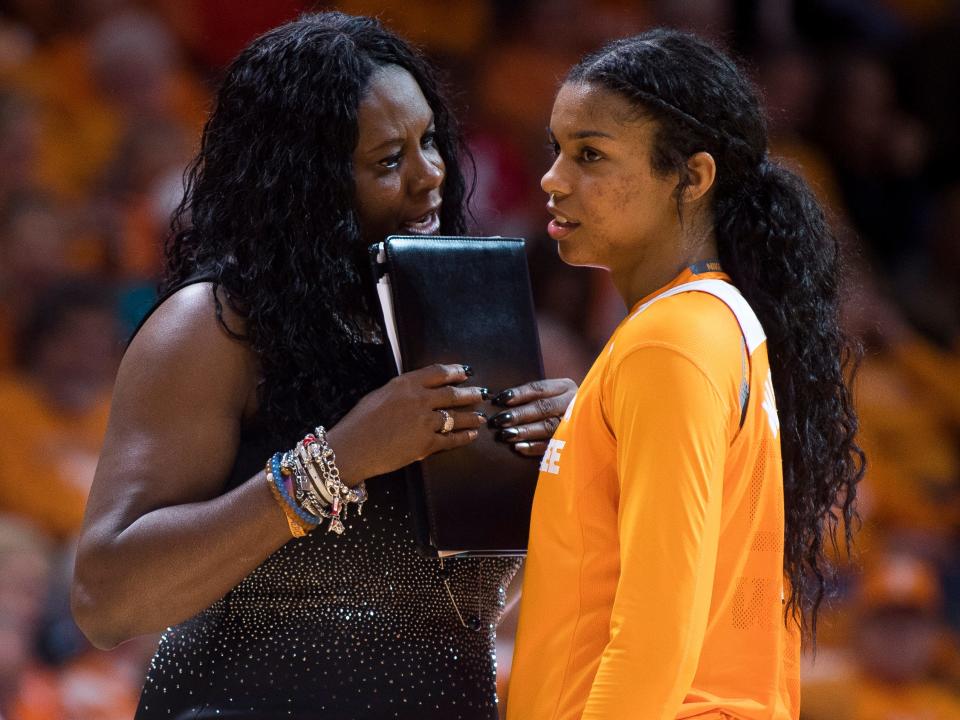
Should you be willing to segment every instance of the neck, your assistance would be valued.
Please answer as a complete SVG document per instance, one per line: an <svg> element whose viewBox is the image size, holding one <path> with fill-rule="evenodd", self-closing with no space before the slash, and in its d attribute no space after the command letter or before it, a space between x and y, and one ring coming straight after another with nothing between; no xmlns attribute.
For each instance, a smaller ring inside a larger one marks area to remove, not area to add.
<svg viewBox="0 0 960 720"><path fill-rule="evenodd" d="M636 303L670 282L686 268L698 262L717 259L718 254L715 240L712 233L707 239L686 247L684 252L666 253L658 257L646 257L634 266L618 271L612 271L613 282L628 309L633 307Z"/></svg>

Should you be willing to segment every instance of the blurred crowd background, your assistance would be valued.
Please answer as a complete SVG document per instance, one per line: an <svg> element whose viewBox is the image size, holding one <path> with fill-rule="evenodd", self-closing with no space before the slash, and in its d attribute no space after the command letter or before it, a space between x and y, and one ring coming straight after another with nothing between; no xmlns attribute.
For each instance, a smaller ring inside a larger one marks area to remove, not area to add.
<svg viewBox="0 0 960 720"><path fill-rule="evenodd" d="M714 39L739 57L754 76L770 115L771 152L807 178L828 208L849 255L844 323L867 349L855 386L869 466L861 490L862 527L853 559L838 552L834 590L823 614L817 651L805 658L803 717L807 720L960 719L960 664L955 637L960 628L960 249L960 3L944 0L351 0L327 6L376 16L425 49L446 73L476 161L475 231L527 237L546 366L551 375L582 379L593 356L625 311L603 272L566 269L545 233L546 216L539 178L551 162L544 132L557 82L579 55L609 39L656 25L684 26ZM105 653L89 647L70 619L67 596L74 547L106 422L113 378L126 338L153 298L170 212L182 196L182 172L195 149L211 96L226 63L256 34L317 6L292 0L0 0L0 719L21 720L130 718L156 637L146 637ZM507 617L500 638L500 679L508 677L514 619Z"/></svg>

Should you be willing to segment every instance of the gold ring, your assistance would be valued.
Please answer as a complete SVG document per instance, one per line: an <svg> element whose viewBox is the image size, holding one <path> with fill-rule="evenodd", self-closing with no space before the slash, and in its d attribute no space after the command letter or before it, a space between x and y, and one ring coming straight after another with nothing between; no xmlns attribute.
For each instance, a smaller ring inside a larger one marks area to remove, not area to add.
<svg viewBox="0 0 960 720"><path fill-rule="evenodd" d="M440 413L442 420L442 425L439 431L440 434L449 434L454 428L455 422L453 417L450 413L443 409L438 409L437 412Z"/></svg>

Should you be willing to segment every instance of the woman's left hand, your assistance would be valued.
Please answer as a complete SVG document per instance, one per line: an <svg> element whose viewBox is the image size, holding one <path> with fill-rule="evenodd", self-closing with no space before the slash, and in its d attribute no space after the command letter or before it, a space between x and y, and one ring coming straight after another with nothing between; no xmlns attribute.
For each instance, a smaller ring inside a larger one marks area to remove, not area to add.
<svg viewBox="0 0 960 720"><path fill-rule="evenodd" d="M548 443L579 387L571 379L547 379L504 390L494 398L493 403L507 408L488 419L488 425L496 434L497 440L510 444L516 452L526 456L539 457L545 452Z"/></svg>

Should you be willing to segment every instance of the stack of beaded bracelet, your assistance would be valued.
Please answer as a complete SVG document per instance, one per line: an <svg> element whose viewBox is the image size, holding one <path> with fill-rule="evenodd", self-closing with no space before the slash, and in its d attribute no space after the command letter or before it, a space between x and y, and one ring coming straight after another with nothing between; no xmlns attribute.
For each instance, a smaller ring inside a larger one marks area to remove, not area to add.
<svg viewBox="0 0 960 720"><path fill-rule="evenodd" d="M268 463L267 479L287 518L291 533L295 537L299 537L313 529L325 519L329 519L328 530L341 534L346 530L343 522L347 517L349 503L357 504L359 515L368 495L363 481L353 488L347 487L341 480L334 451L328 444L325 430L322 426L316 428L315 434L309 434L287 453L276 453Z"/></svg>

